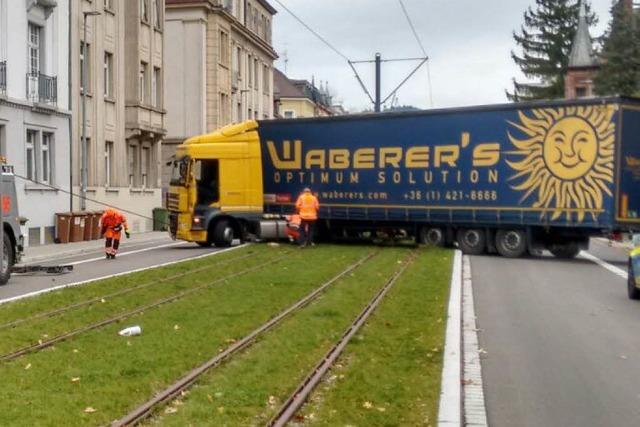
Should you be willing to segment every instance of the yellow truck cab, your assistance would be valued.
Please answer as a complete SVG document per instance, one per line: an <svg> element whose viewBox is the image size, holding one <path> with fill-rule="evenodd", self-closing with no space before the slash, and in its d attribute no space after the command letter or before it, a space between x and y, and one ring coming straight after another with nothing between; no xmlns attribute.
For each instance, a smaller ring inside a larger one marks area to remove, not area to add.
<svg viewBox="0 0 640 427"><path fill-rule="evenodd" d="M167 201L170 218L170 232L174 238L198 243L203 246L229 246L234 239L244 239L248 231L248 224L260 219L263 211L263 193L262 170L259 137L257 131L258 124L253 120L239 124L225 127L212 133L191 138L177 147Z"/></svg>

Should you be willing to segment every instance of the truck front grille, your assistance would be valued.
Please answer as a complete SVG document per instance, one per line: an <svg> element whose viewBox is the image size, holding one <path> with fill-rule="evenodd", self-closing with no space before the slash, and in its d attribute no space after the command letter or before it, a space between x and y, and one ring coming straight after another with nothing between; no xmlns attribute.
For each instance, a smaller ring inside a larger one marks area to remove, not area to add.
<svg viewBox="0 0 640 427"><path fill-rule="evenodd" d="M174 193L169 193L167 197L167 208L171 211L179 211L179 195Z"/></svg>

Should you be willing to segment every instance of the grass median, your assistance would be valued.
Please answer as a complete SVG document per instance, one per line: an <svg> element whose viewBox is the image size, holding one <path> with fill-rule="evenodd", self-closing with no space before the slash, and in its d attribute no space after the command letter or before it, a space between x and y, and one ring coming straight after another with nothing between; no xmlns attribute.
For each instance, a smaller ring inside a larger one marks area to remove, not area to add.
<svg viewBox="0 0 640 427"><path fill-rule="evenodd" d="M335 366L325 378L298 416L297 421L312 425L332 426L339 425L379 426L402 425L436 425L446 322L446 311L451 271L451 252L438 249L424 250L416 261L403 275L360 332L349 344Z"/></svg>
<svg viewBox="0 0 640 427"><path fill-rule="evenodd" d="M171 383L188 371L247 333L370 251L372 247L347 247L321 246L312 250L292 252L285 261L248 274L138 315L121 324L115 324L87 333L43 351L28 355L12 362L0 363L0 425L97 425L109 423ZM117 336L118 329L134 324L142 325L142 336L125 338ZM86 295L79 295L79 289L70 289L70 299L76 300L100 294L100 284L96 284ZM68 303L63 295L44 295L37 298L49 298L52 304ZM150 276L158 278L175 273L173 266L165 268L162 272L150 271ZM258 250L284 254L284 249L261 246ZM48 308L46 304L34 301L40 310ZM21 303L27 313L38 311ZM135 284L126 276L120 280ZM109 286L119 286L119 280L115 280ZM179 264L175 269L189 268Z"/></svg>
<svg viewBox="0 0 640 427"><path fill-rule="evenodd" d="M211 283L223 277L245 269L257 267L273 258L277 252L251 248L241 251L233 258L227 257L220 259L213 257L191 262L187 265L179 265L174 269L167 267L161 272L152 271L136 273L134 278L126 277L122 284L111 278L110 282L92 284L86 289L68 289L73 292L69 299L69 304L78 303L96 298L96 294L101 295L115 293L133 288L140 285L146 286L117 296L102 298L95 302L54 316L34 319L9 328L0 328L0 355L50 338L103 320L113 316L126 313L138 307L152 303L195 287ZM41 308L43 303L34 298L22 305L32 313L31 304ZM176 276L190 271L194 272L180 277ZM51 299L59 299L61 295L54 295ZM167 281L167 276L176 278ZM66 289L58 292L64 295ZM41 297L48 299L49 294ZM242 258L237 261L232 261L235 258Z"/></svg>
<svg viewBox="0 0 640 427"><path fill-rule="evenodd" d="M349 373L332 374L325 384L331 384L341 374L340 383L348 384L347 375L358 382L361 377L368 377L361 388L351 387L328 406L325 414L312 409L307 418L302 417L296 421L320 421L327 425L422 425L435 418L442 361L441 353L444 339L446 297L448 293L451 264L450 253L444 250L422 249L419 257L392 290L367 330L356 338L359 353L352 353L341 361L336 369ZM149 425L185 426L264 425L317 362L339 338L347 327L408 254L408 250L387 248L373 260L356 270L353 275L337 283L309 307L286 320L279 328L269 333L254 346L225 365L210 372L184 397L175 401L149 421ZM347 410L362 412L363 402L388 402L383 411L375 409L350 418L346 415L335 416ZM401 415L402 407L416 412L411 415ZM385 418L385 410L392 418Z"/></svg>

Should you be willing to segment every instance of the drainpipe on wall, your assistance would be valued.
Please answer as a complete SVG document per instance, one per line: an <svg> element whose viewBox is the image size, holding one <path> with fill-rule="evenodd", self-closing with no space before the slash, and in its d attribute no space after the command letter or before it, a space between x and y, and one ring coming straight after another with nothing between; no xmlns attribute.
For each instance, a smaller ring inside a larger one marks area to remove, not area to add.
<svg viewBox="0 0 640 427"><path fill-rule="evenodd" d="M72 130L73 126L73 111L72 107L73 103L72 98L73 94L72 87L72 63L74 56L72 53L72 4L73 0L69 0L68 3L68 61L68 108L71 113L68 118L69 124L69 187L69 211L73 212L73 142L72 144L73 136Z"/></svg>

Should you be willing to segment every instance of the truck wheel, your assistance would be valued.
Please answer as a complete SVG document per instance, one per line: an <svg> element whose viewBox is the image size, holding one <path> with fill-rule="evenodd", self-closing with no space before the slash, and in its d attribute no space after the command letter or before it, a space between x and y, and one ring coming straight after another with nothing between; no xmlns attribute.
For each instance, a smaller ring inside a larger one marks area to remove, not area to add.
<svg viewBox="0 0 640 427"><path fill-rule="evenodd" d="M580 249L576 243L569 243L565 244L550 245L547 249L556 257L562 259L572 259L576 257L579 253Z"/></svg>
<svg viewBox="0 0 640 427"><path fill-rule="evenodd" d="M11 268L14 263L14 254L12 244L10 239L6 232L4 234L4 243L3 248L4 252L3 261L4 261L0 267L0 285L6 284L9 280L11 273Z"/></svg>
<svg viewBox="0 0 640 427"><path fill-rule="evenodd" d="M219 220L215 225L213 229L213 242L216 247L228 247L231 245L234 238L234 232L233 228L228 220Z"/></svg>
<svg viewBox="0 0 640 427"><path fill-rule="evenodd" d="M518 258L524 255L527 251L526 234L520 230L497 230L495 241L497 251L501 256L509 258Z"/></svg>
<svg viewBox="0 0 640 427"><path fill-rule="evenodd" d="M485 232L481 229L460 229L457 233L457 240L459 247L465 255L480 255L485 252L486 244L486 239Z"/></svg>
<svg viewBox="0 0 640 427"><path fill-rule="evenodd" d="M420 243L433 246L439 247L443 247L445 244L445 236L443 231L441 228L433 227L423 227L420 231Z"/></svg>
<svg viewBox="0 0 640 427"><path fill-rule="evenodd" d="M635 280L634 275L630 273L633 271L629 267L628 282L627 288L628 292L628 297L633 300L640 300L640 289L637 288L635 284Z"/></svg>

